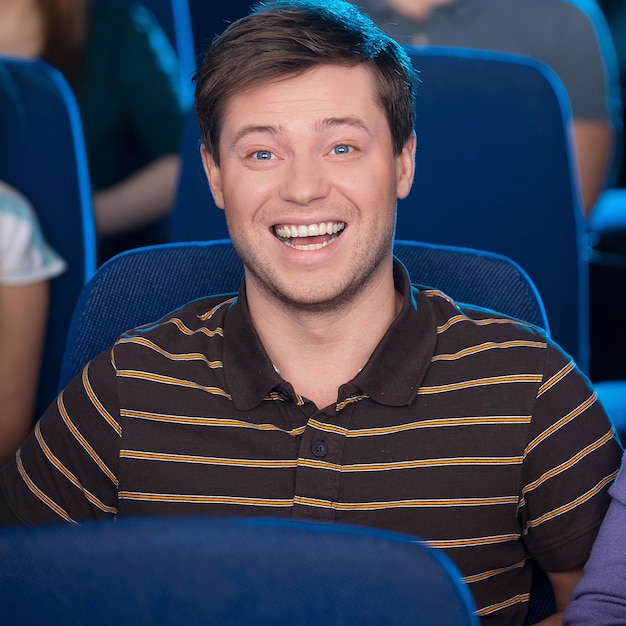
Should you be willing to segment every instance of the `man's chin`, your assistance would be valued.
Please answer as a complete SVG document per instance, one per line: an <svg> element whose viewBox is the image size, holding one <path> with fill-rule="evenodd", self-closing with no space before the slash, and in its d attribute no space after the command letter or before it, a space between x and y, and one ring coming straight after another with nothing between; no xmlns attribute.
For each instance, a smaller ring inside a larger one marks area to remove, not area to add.
<svg viewBox="0 0 626 626"><path fill-rule="evenodd" d="M363 295L363 290L370 277L364 276L360 280L356 279L346 283L337 282L333 285L326 282L321 290L319 283L306 288L295 289L290 286L282 287L275 281L265 280L256 276L252 278L263 293L277 303L280 307L298 314L317 315L326 315L340 312L350 307L359 296Z"/></svg>

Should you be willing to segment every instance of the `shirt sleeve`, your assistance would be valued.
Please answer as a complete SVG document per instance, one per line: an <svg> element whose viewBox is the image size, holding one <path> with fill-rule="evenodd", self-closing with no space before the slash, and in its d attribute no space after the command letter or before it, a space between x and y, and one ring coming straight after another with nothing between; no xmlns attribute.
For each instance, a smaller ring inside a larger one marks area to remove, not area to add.
<svg viewBox="0 0 626 626"><path fill-rule="evenodd" d="M64 272L66 268L65 262L49 245L45 239L35 213L31 206L25 198L0 182L0 284L13 285L21 285L50 279Z"/></svg>
<svg viewBox="0 0 626 626"><path fill-rule="evenodd" d="M550 59L548 63L561 79L568 94L574 118L583 120L606 121L616 127L620 126L621 104L619 77L615 49L608 27L601 11L593 1L577 0L573 2L564 2L561 11L557 11L549 23L550 27L543 26L546 39L542 42Z"/></svg>
<svg viewBox="0 0 626 626"><path fill-rule="evenodd" d="M117 511L118 480L117 473L121 436L116 386L116 374L110 350L93 359L48 408L14 458L0 472L0 525L26 525L64 521L74 524L78 521L114 516Z"/></svg>
<svg viewBox="0 0 626 626"><path fill-rule="evenodd" d="M574 590L563 619L564 626L586 626L590 624L597 626L607 626L626 622L626 588L624 584L626 577L626 546L624 529L626 529L626 471L621 471L616 481L610 489L610 493L613 498L599 532L589 560L585 566L584 575Z"/></svg>
<svg viewBox="0 0 626 626"><path fill-rule="evenodd" d="M519 507L522 537L540 567L547 571L564 571L581 565L587 560L594 540L609 503L609 488L618 472L622 451L611 423L600 404L588 380L577 368L572 359L553 344L549 344L543 381L537 395L523 461L523 482Z"/></svg>

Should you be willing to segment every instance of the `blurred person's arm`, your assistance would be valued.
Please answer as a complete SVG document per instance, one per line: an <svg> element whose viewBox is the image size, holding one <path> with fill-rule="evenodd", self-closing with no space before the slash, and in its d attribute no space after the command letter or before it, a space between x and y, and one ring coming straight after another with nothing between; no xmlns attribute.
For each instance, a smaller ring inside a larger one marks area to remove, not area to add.
<svg viewBox="0 0 626 626"><path fill-rule="evenodd" d="M537 623L537 626L561 626L563 614L569 600L572 591L575 586L582 577L583 573L583 566L562 572L547 572L548 578L552 586L554 593L557 612L549 617Z"/></svg>
<svg viewBox="0 0 626 626"><path fill-rule="evenodd" d="M131 176L117 184L94 194L94 207L97 233L103 236L117 234L154 222L168 215L172 207L177 186L181 159L176 155L164 155Z"/></svg>
<svg viewBox="0 0 626 626"><path fill-rule="evenodd" d="M583 207L585 216L589 216L607 182L607 177L612 163L614 146L614 132L608 124L602 121L584 120L574 120L573 128L576 147L577 163Z"/></svg>
<svg viewBox="0 0 626 626"><path fill-rule="evenodd" d="M569 53L561 59L562 65L554 68L561 77L570 97L573 119L573 129L577 155L577 162L584 215L589 216L604 189L614 183L611 178L614 173L616 141L621 132L622 110L619 70L614 42L605 18L599 6L592 2L585 4L573 3L574 8L567 13L569 25L563 26L567 35L562 47L568 46Z"/></svg>
<svg viewBox="0 0 626 626"><path fill-rule="evenodd" d="M46 280L24 285L0 285L0 467L10 460L32 428L34 407L47 320L48 300L48 284Z"/></svg>
<svg viewBox="0 0 626 626"><path fill-rule="evenodd" d="M188 93L182 91L181 69L174 50L153 14L140 4L104 3L94 8L93 18L96 34L90 43L90 51L99 63L86 75L84 89L80 101L90 165L97 231L100 236L116 235L148 225L166 216L171 210L178 180L180 147L184 119L191 105ZM114 39L117 47L112 51L108 42Z"/></svg>
<svg viewBox="0 0 626 626"><path fill-rule="evenodd" d="M625 529L626 525L626 472L622 461L622 469L610 490L612 500L595 541L591 554L584 568L584 576L571 595L571 600L565 613L563 623L567 626L586 626L590 624L597 626L607 626L626 623L626 588L624 584L626 569Z"/></svg>

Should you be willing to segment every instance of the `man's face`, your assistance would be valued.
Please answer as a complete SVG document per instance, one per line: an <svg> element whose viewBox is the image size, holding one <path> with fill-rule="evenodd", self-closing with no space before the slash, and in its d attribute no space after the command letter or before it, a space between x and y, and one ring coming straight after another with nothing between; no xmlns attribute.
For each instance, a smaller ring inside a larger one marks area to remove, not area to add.
<svg viewBox="0 0 626 626"><path fill-rule="evenodd" d="M230 98L226 108L219 142L220 164L218 168L203 148L203 159L217 206L224 209L231 238L245 265L248 292L276 298L284 305L310 311L326 311L345 305L390 268L397 198L407 196L412 181L415 143L412 136L400 155L394 157L390 130L384 112L376 100L374 75L365 66L345 67L325 64L298 76L259 86Z"/></svg>

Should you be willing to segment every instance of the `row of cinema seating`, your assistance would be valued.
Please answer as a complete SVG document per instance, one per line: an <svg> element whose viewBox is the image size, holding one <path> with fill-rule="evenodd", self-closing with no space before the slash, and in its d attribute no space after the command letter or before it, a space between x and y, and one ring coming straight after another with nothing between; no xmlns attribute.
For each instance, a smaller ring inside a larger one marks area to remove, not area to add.
<svg viewBox="0 0 626 626"><path fill-rule="evenodd" d="M412 194L399 205L396 253L408 266L415 282L438 285L458 299L503 311L547 328L585 371L589 371L588 269L583 224L569 149L570 110L562 86L550 70L531 60L493 53L411 48L410 52L422 80L417 125L419 140L416 181ZM0 65L0 177L25 192L34 203L49 241L70 262L67 274L52 281L51 308L38 408L39 414L71 376L125 328L154 319L193 297L236 289L242 270L229 242L188 243L197 240L223 240L227 235L222 213L213 204L198 156L199 132L194 114L190 114L182 145L183 169L170 226L170 244L121 254L96 272L94 227L82 135L75 100L61 75L44 63L3 60ZM165 26L190 74L197 56L226 21L244 15L249 3L208 3L203 0L146 0ZM611 389L599 382L597 388L609 408L608 388L616 404L610 415L623 437L626 431L626 384L617 381ZM213 4L228 5L216 21L198 17L200 10L218 11ZM197 267L210 267L213 272L193 271Z"/></svg>

